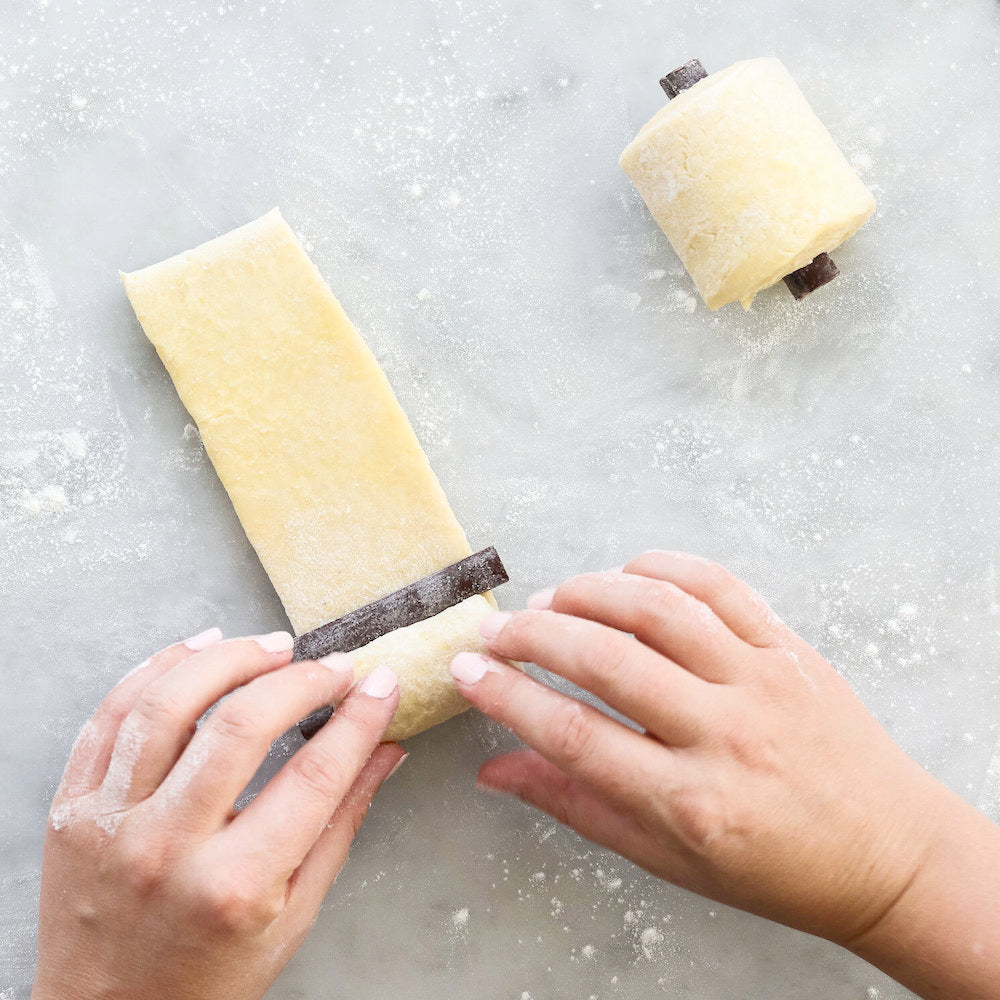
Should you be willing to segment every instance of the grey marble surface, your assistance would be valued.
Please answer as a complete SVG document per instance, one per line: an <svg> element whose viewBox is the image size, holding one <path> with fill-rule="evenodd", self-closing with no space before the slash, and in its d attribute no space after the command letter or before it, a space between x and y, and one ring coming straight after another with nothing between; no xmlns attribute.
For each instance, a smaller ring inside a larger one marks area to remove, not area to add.
<svg viewBox="0 0 1000 1000"><path fill-rule="evenodd" d="M34 960L34 913L45 812L75 733L107 688L152 649L215 623L230 634L284 627L283 615L169 383L126 303L116 272L151 263L280 206L385 367L473 543L497 543L513 575L501 602L514 608L536 587L659 544L712 555L749 580L840 668L896 739L947 784L994 816L1000 815L997 550L1000 465L996 382L1000 220L1000 8L993 0L841 2L410 2L100 3L0 3L0 661L2 665L0 999L27 997ZM473 713L412 741L412 758L384 791L310 938L268 996L502 1000L648 997L897 1000L910 994L836 947L667 887L516 803L482 798L471 787L477 764L511 740ZM876 217L836 256L843 276L799 306L779 287L761 295L751 311L708 312L616 163L620 150L661 102L657 76L694 54L714 68L760 53L780 56L880 201Z"/></svg>

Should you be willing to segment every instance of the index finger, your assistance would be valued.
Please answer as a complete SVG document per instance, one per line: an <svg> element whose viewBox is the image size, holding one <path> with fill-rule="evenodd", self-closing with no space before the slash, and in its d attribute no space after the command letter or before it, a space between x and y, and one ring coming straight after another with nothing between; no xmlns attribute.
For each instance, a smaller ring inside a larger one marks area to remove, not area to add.
<svg viewBox="0 0 1000 1000"><path fill-rule="evenodd" d="M397 677L388 667L378 666L357 685L338 707L330 721L286 763L249 806L233 819L225 834L235 850L244 856L259 858L264 869L282 880L287 879L301 864L318 840L381 740L398 706L399 696Z"/></svg>
<svg viewBox="0 0 1000 1000"><path fill-rule="evenodd" d="M590 706L547 687L506 663L473 653L459 653L452 662L451 671L462 695L487 715L511 729L521 740L568 774L586 782L617 802L633 803L639 794L649 796L674 769L676 759L672 750L648 737L629 728Z"/></svg>

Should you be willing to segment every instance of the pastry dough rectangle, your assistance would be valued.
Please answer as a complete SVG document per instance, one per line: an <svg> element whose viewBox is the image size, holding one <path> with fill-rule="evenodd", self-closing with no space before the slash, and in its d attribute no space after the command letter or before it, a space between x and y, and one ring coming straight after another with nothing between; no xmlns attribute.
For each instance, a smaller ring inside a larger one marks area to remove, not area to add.
<svg viewBox="0 0 1000 1000"><path fill-rule="evenodd" d="M167 368L250 539L274 585L296 632L306 631L469 555L469 545L384 373L277 209L259 219L181 255L121 277L137 316Z"/></svg>

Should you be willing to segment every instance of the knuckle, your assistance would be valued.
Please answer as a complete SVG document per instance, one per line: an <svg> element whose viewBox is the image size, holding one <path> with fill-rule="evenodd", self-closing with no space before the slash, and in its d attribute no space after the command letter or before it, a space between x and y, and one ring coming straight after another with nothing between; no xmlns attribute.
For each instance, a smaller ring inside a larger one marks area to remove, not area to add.
<svg viewBox="0 0 1000 1000"><path fill-rule="evenodd" d="M618 635L602 631L596 638L587 645L586 665L592 674L608 682L613 687L625 676L631 667L633 650L629 648L630 640Z"/></svg>
<svg viewBox="0 0 1000 1000"><path fill-rule="evenodd" d="M779 770L779 755L773 740L755 728L736 726L732 726L722 735L723 749L726 756L746 770L754 773L771 775Z"/></svg>
<svg viewBox="0 0 1000 1000"><path fill-rule="evenodd" d="M296 781L310 795L326 800L343 791L347 777L343 765L328 754L303 750L296 755L291 764ZM306 750L314 750L312 746Z"/></svg>
<svg viewBox="0 0 1000 1000"><path fill-rule="evenodd" d="M334 716L334 724L336 729L342 732L347 729L360 736L378 735L385 723L385 714L391 706L391 699L383 699L356 697L349 697L337 707Z"/></svg>
<svg viewBox="0 0 1000 1000"><path fill-rule="evenodd" d="M492 651L501 656L533 661L546 643L546 638L559 620L557 613L550 610L529 609L518 612L509 620L490 647Z"/></svg>
<svg viewBox="0 0 1000 1000"><path fill-rule="evenodd" d="M563 708L558 711L553 720L553 742L560 756L570 766L576 768L582 767L591 759L596 739L593 722L582 704L572 701Z"/></svg>
<svg viewBox="0 0 1000 1000"><path fill-rule="evenodd" d="M672 791L669 797L669 823L684 844L699 853L703 853L708 847L730 832L729 811L723 797L713 787L686 785Z"/></svg>
<svg viewBox="0 0 1000 1000"><path fill-rule="evenodd" d="M53 800L47 819L46 829L47 835L64 841L81 842L91 839L85 834L94 828L93 822L81 823L80 819L90 819L92 815L89 805L85 799L60 791Z"/></svg>
<svg viewBox="0 0 1000 1000"><path fill-rule="evenodd" d="M207 926L225 935L240 936L259 932L271 924L280 913L280 905L273 895L262 891L249 879L230 876L216 879L201 891L200 904L201 915Z"/></svg>
<svg viewBox="0 0 1000 1000"><path fill-rule="evenodd" d="M661 626L670 606L675 603L679 593L671 584L649 581L640 585L633 611L636 632L641 634L657 628Z"/></svg>
<svg viewBox="0 0 1000 1000"><path fill-rule="evenodd" d="M175 694L170 693L164 686L152 684L141 693L135 708L136 713L155 730L175 723L184 717L184 711Z"/></svg>
<svg viewBox="0 0 1000 1000"><path fill-rule="evenodd" d="M570 783L567 778L558 778L540 783L526 777L514 784L511 790L520 800L544 811L561 824L572 827L577 816L572 804L572 794L569 789Z"/></svg>
<svg viewBox="0 0 1000 1000"><path fill-rule="evenodd" d="M104 727L117 727L129 713L134 702L125 692L119 691L117 687L105 697L91 721L94 726Z"/></svg>
<svg viewBox="0 0 1000 1000"><path fill-rule="evenodd" d="M155 894L167 881L167 868L165 854L155 842L142 838L123 838L118 848L118 862L132 891L141 898L147 898Z"/></svg>
<svg viewBox="0 0 1000 1000"><path fill-rule="evenodd" d="M552 611L532 610L521 611L514 615L500 634L506 648L519 649L532 643L538 634L540 628L544 629L546 621L550 621L555 617Z"/></svg>
<svg viewBox="0 0 1000 1000"><path fill-rule="evenodd" d="M567 801L557 797L547 797L540 801L535 801L534 797L526 793L520 793L518 797L530 805L535 805L551 816L556 822L569 827L573 827L574 815Z"/></svg>
<svg viewBox="0 0 1000 1000"><path fill-rule="evenodd" d="M730 589L736 581L732 574L726 568L715 562L706 561L701 567L701 574L708 592L716 594Z"/></svg>
<svg viewBox="0 0 1000 1000"><path fill-rule="evenodd" d="M214 733L226 740L237 742L258 739L264 727L259 714L247 704L245 699L234 697L223 703L212 713L210 725Z"/></svg>

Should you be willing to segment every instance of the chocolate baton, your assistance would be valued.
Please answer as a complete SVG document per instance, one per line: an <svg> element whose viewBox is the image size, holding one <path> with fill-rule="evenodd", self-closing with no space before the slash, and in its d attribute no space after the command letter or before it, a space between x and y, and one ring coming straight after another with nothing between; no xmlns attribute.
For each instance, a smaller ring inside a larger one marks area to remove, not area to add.
<svg viewBox="0 0 1000 1000"><path fill-rule="evenodd" d="M659 81L668 99L672 99L708 75L702 63L697 59L692 59L667 74Z"/></svg>
<svg viewBox="0 0 1000 1000"><path fill-rule="evenodd" d="M330 622L297 637L294 643L293 660L315 659L334 652L351 652L390 632L428 619L475 595L484 593L508 581L508 575L495 548L489 547ZM308 716L299 723L299 729L306 739L311 738L332 716L334 710L328 706Z"/></svg>

